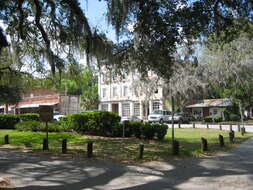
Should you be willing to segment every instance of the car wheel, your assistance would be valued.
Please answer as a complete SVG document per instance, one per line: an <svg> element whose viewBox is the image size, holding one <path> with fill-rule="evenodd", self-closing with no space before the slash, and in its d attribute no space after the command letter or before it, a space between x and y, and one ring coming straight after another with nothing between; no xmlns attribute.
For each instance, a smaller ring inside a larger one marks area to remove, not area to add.
<svg viewBox="0 0 253 190"><path fill-rule="evenodd" d="M159 123L162 123L160 124L164 123L163 119L160 119Z"/></svg>

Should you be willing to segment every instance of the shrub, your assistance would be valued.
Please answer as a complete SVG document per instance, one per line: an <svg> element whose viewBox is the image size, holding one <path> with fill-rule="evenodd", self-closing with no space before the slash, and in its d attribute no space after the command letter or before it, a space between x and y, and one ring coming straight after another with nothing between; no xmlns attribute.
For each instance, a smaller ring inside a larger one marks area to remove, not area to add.
<svg viewBox="0 0 253 190"><path fill-rule="evenodd" d="M229 116L229 120L232 121L239 121L240 120L240 116L232 113L230 113Z"/></svg>
<svg viewBox="0 0 253 190"><path fill-rule="evenodd" d="M118 123L118 124L113 126L112 129L112 136L115 137L122 137L123 131L123 123Z"/></svg>
<svg viewBox="0 0 253 190"><path fill-rule="evenodd" d="M144 137L144 138L149 139L153 139L155 135L155 130L153 125L149 123L143 123L141 126L141 132Z"/></svg>
<svg viewBox="0 0 253 190"><path fill-rule="evenodd" d="M27 114L22 114L17 117L19 117L21 121L29 121L34 120L35 121L39 121L39 114L33 113L25 113Z"/></svg>
<svg viewBox="0 0 253 190"><path fill-rule="evenodd" d="M64 123L63 125L73 129L78 132L82 132L84 133L97 135L106 136L112 136L113 134L113 129L119 127L118 125L120 120L120 118L116 113L104 111L100 111L96 112L88 112L76 114L70 114L60 122Z"/></svg>
<svg viewBox="0 0 253 190"><path fill-rule="evenodd" d="M211 116L206 116L205 118L204 116L204 121L207 122L214 122L212 121L217 122L221 122L222 121L222 117L218 116L213 117Z"/></svg>
<svg viewBox="0 0 253 190"><path fill-rule="evenodd" d="M157 139L160 140L164 139L164 138L167 133L168 126L163 124L153 124L154 129L156 134Z"/></svg>
<svg viewBox="0 0 253 190"><path fill-rule="evenodd" d="M11 114L6 114L2 115L1 113L0 118L0 129L14 129L15 124L19 122L19 118L15 115Z"/></svg>
<svg viewBox="0 0 253 190"><path fill-rule="evenodd" d="M131 127L132 133L136 138L141 138L142 133L141 128L141 126L144 124L141 122L133 121L129 121L128 125Z"/></svg>
<svg viewBox="0 0 253 190"><path fill-rule="evenodd" d="M46 124L42 122L36 121L23 121L25 122L20 122L15 125L15 128L20 131L28 131L39 132L37 131L45 132L46 130ZM65 127L61 125L57 122L52 122L54 123L48 123L48 131L51 132L59 132L70 131L70 129Z"/></svg>

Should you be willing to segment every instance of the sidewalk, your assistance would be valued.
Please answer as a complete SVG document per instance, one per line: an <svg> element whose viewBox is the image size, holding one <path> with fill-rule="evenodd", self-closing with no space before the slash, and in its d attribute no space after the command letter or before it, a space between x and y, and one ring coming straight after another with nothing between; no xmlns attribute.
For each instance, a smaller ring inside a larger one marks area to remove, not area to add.
<svg viewBox="0 0 253 190"><path fill-rule="evenodd" d="M53 159L43 156L39 157L29 153L24 153L14 150L0 148L0 177L8 177L16 187L12 189L27 190L66 190L76 190L87 189L106 190L119 189L138 190L143 189L147 190L156 189L189 190L252 190L253 188L253 139L250 139L233 152L225 153L219 155L206 158L193 158L184 160L165 162L153 162L144 164L140 166L129 165L109 162L87 161L71 161L60 159Z"/></svg>

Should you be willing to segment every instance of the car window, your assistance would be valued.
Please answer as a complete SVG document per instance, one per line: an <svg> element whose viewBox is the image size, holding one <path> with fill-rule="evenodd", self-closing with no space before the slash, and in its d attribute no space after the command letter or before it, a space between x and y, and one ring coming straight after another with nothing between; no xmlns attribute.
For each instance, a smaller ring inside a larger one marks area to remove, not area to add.
<svg viewBox="0 0 253 190"><path fill-rule="evenodd" d="M163 110L155 110L151 113L154 114L163 114L162 111Z"/></svg>

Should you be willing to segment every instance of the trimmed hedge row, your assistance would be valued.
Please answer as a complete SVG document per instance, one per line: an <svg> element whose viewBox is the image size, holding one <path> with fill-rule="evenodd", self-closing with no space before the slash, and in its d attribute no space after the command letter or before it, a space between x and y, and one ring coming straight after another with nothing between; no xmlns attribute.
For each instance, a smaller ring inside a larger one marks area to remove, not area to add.
<svg viewBox="0 0 253 190"><path fill-rule="evenodd" d="M205 118L204 116L204 121L207 122L214 122L212 121L217 122L222 122L223 118L222 120L222 117L218 116L213 117L211 116L206 116Z"/></svg>
<svg viewBox="0 0 253 190"><path fill-rule="evenodd" d="M151 139L155 139L162 140L165 136L167 133L167 129L168 129L167 125L163 124L158 124L145 123L133 121L128 121L130 122L120 123L115 129L114 127L114 131L113 135L118 137L122 137L123 133L123 127L125 132L125 137L129 137L134 136L137 138Z"/></svg>
<svg viewBox="0 0 253 190"><path fill-rule="evenodd" d="M32 132L46 131L46 127L45 123L37 121L24 121L16 124L15 127L18 131L34 131ZM48 123L48 131L51 132L64 132L71 131L71 129L69 129L61 125L57 122Z"/></svg>
<svg viewBox="0 0 253 190"><path fill-rule="evenodd" d="M0 129L13 129L15 128L15 124L16 124L21 121L31 121L36 120L34 121L39 121L39 114L31 113L28 113L19 115L9 114L0 114Z"/></svg>
<svg viewBox="0 0 253 190"><path fill-rule="evenodd" d="M14 129L15 124L19 122L19 117L17 115L9 114L0 114L0 129Z"/></svg>
<svg viewBox="0 0 253 190"><path fill-rule="evenodd" d="M100 111L96 112L91 112L74 114L70 114L67 116L61 119L60 123L64 126L70 129L72 129L78 132L95 135L104 136L112 136L116 132L112 131L119 125L120 119L120 115L119 117L116 113L104 111Z"/></svg>

